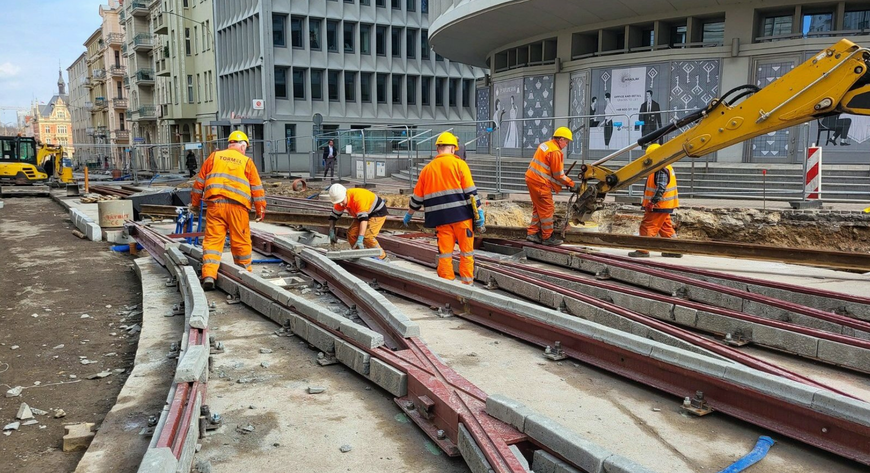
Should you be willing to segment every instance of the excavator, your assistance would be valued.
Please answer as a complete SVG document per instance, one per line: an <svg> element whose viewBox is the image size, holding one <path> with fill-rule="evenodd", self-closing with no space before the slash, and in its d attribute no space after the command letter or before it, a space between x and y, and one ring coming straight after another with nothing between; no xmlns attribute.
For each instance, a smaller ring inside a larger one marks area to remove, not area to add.
<svg viewBox="0 0 870 473"><path fill-rule="evenodd" d="M579 190L571 196L565 221L577 225L590 220L593 212L599 209L607 193L625 188L653 173L686 157L697 158L758 136L813 120L843 113L870 115L870 50L843 38L831 47L822 51L762 89L752 85L739 86L710 101L707 106L642 137L636 142L595 162L581 165L578 177ZM616 170L607 169L602 164L632 149L658 141L667 135L686 127L690 128L637 159Z"/></svg>
<svg viewBox="0 0 870 473"><path fill-rule="evenodd" d="M63 156L64 151L62 146L54 146L43 144L38 144L34 138L18 136L0 136L0 182L13 184L0 187L0 195L49 195L50 188L48 184L59 183L73 183L72 170L67 158Z"/></svg>

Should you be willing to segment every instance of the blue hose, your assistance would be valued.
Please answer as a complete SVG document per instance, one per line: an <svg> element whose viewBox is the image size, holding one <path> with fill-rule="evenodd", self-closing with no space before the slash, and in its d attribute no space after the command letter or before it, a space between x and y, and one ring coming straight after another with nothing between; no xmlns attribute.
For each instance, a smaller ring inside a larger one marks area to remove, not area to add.
<svg viewBox="0 0 870 473"><path fill-rule="evenodd" d="M738 473L743 471L764 458L773 444L775 443L773 439L767 436L760 436L755 446L752 451L726 468L720 471L719 473Z"/></svg>
<svg viewBox="0 0 870 473"><path fill-rule="evenodd" d="M251 263L258 264L278 264L283 262L283 260L279 259L255 259L251 261L253 262Z"/></svg>
<svg viewBox="0 0 870 473"><path fill-rule="evenodd" d="M129 245L115 245L111 247L111 251L118 252L122 253L131 251ZM137 249L140 250L144 248L141 245L137 243Z"/></svg>

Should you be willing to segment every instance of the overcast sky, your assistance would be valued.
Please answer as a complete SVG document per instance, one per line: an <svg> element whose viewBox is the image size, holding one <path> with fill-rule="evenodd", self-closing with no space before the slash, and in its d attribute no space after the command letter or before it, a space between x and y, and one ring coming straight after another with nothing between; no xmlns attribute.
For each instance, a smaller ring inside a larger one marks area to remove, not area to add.
<svg viewBox="0 0 870 473"><path fill-rule="evenodd" d="M46 103L57 91L57 82L59 61L68 90L67 68L84 50L83 42L100 26L99 4L109 2L97 0L1 0L3 13L0 17L0 95L0 107L28 107L33 97ZM7 123L16 121L15 111L0 110L0 122Z"/></svg>

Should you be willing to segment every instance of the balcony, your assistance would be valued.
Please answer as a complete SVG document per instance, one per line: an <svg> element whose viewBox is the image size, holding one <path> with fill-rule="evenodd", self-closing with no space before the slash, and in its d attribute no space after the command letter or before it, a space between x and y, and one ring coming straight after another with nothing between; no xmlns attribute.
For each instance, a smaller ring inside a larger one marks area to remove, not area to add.
<svg viewBox="0 0 870 473"><path fill-rule="evenodd" d="M130 78L128 77L124 77L123 81L124 87L129 89L130 87Z"/></svg>
<svg viewBox="0 0 870 473"><path fill-rule="evenodd" d="M95 128L93 127L87 127L86 130L86 134L89 136L94 136L95 132Z"/></svg>
<svg viewBox="0 0 870 473"><path fill-rule="evenodd" d="M149 51L153 50L154 44L153 38L150 34L144 33L140 33L134 37L133 44L133 50L138 52L139 51Z"/></svg>
<svg viewBox="0 0 870 473"><path fill-rule="evenodd" d="M121 33L109 33L106 37L106 43L112 46L121 46L124 42L124 35Z"/></svg>
<svg viewBox="0 0 870 473"><path fill-rule="evenodd" d="M107 127L103 126L97 126L95 129L94 136L97 137L107 137L108 135L108 131Z"/></svg>
<svg viewBox="0 0 870 473"><path fill-rule="evenodd" d="M128 100L125 98L114 98L113 100L112 98L113 108L116 109L127 109L128 107Z"/></svg>
<svg viewBox="0 0 870 473"><path fill-rule="evenodd" d="M103 97L96 97L93 103L93 106L90 113L96 113L106 109L108 104L107 98Z"/></svg>
<svg viewBox="0 0 870 473"><path fill-rule="evenodd" d="M170 65L169 58L169 46L163 46L162 53L159 57L155 57L156 73L157 76L169 76L170 72L169 65Z"/></svg>
<svg viewBox="0 0 870 473"><path fill-rule="evenodd" d="M155 105L145 105L134 111L133 120L141 121L150 120L157 120L157 111Z"/></svg>
<svg viewBox="0 0 870 473"><path fill-rule="evenodd" d="M93 81L97 84L104 82L106 78L106 73L105 69L95 69L93 70L92 71L92 77Z"/></svg>
<svg viewBox="0 0 870 473"><path fill-rule="evenodd" d="M155 80L154 69L139 69L136 73L136 79L137 85L153 85Z"/></svg>
<svg viewBox="0 0 870 473"><path fill-rule="evenodd" d="M121 141L125 142L129 141L130 134L129 130L116 130L112 133L115 141Z"/></svg>
<svg viewBox="0 0 870 473"><path fill-rule="evenodd" d="M112 77L122 77L126 75L126 68L125 66L115 65L110 68L109 73L110 73Z"/></svg>
<svg viewBox="0 0 870 473"><path fill-rule="evenodd" d="M126 43L123 43L121 46L121 52L122 54L126 54L128 50L128 47Z"/></svg>
<svg viewBox="0 0 870 473"><path fill-rule="evenodd" d="M153 32L156 34L168 34L168 23L163 12L159 12L152 17Z"/></svg>
<svg viewBox="0 0 870 473"><path fill-rule="evenodd" d="M84 77L83 84L85 88L91 89L96 86L96 84L90 77L86 77L85 79Z"/></svg>
<svg viewBox="0 0 870 473"><path fill-rule="evenodd" d="M124 11L122 9L119 13L119 22L123 24L126 20L126 15Z"/></svg>
<svg viewBox="0 0 870 473"><path fill-rule="evenodd" d="M138 17L146 16L150 13L145 2L138 1L130 2L130 8L132 16L140 16Z"/></svg>

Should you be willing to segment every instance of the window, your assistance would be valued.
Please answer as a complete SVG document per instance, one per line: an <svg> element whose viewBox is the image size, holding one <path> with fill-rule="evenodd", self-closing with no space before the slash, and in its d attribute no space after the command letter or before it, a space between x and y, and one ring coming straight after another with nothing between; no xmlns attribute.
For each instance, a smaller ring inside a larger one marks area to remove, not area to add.
<svg viewBox="0 0 870 473"><path fill-rule="evenodd" d="M724 30L725 24L724 20L714 20L712 21L704 22L702 26L702 36L701 41L705 43L711 43L724 44Z"/></svg>
<svg viewBox="0 0 870 473"><path fill-rule="evenodd" d="M462 80L462 107L468 108L472 106L471 101L473 86L473 80Z"/></svg>
<svg viewBox="0 0 870 473"><path fill-rule="evenodd" d="M406 88L407 104L411 105L416 104L416 97L417 93L416 86L417 77L415 76L408 75L406 81Z"/></svg>
<svg viewBox="0 0 870 473"><path fill-rule="evenodd" d="M438 62L442 62L444 58L440 55L437 53L435 53L435 60Z"/></svg>
<svg viewBox="0 0 870 473"><path fill-rule="evenodd" d="M323 100L323 93L322 95L323 88L323 70L311 70L310 76L311 84L311 100Z"/></svg>
<svg viewBox="0 0 870 473"><path fill-rule="evenodd" d="M326 34L327 38L327 50L330 52L338 52L338 40L337 35L338 23L337 21L327 20L327 30Z"/></svg>
<svg viewBox="0 0 870 473"><path fill-rule="evenodd" d="M422 76L421 79L421 104L425 106L429 106L431 102L430 103L431 91L431 77Z"/></svg>
<svg viewBox="0 0 870 473"><path fill-rule="evenodd" d="M686 43L687 39L687 27L684 23L683 25L674 25L670 26L670 40L669 44L672 46L681 44Z"/></svg>
<svg viewBox="0 0 870 473"><path fill-rule="evenodd" d="M193 37L193 51L198 54L198 42L197 44L198 38L198 26L194 26Z"/></svg>
<svg viewBox="0 0 870 473"><path fill-rule="evenodd" d="M808 14L803 14L802 33L806 36L810 37L829 36L827 35L818 34L821 32L828 32L833 30L833 12L818 12L820 13Z"/></svg>
<svg viewBox="0 0 870 473"><path fill-rule="evenodd" d="M190 28L185 28L185 51L187 56L191 56L191 47L190 32Z"/></svg>
<svg viewBox="0 0 870 473"><path fill-rule="evenodd" d="M305 69L297 69L293 68L293 95L294 99L299 99L303 100L306 98L305 89Z"/></svg>
<svg viewBox="0 0 870 473"><path fill-rule="evenodd" d="M344 4L345 3L353 4L354 2L354 0L344 0Z"/></svg>
<svg viewBox="0 0 870 473"><path fill-rule="evenodd" d="M401 10L401 0L391 0L391 8L397 10Z"/></svg>
<svg viewBox="0 0 870 473"><path fill-rule="evenodd" d="M345 102L355 102L356 80L356 73L354 72L344 71L344 84Z"/></svg>
<svg viewBox="0 0 870 473"><path fill-rule="evenodd" d="M287 152L296 152L296 124L285 124L285 132L286 148Z"/></svg>
<svg viewBox="0 0 870 473"><path fill-rule="evenodd" d="M64 119L65 117L65 113L62 111L58 111L57 113L57 117L60 119ZM120 86L120 81L119 84Z"/></svg>
<svg viewBox="0 0 870 473"><path fill-rule="evenodd" d="M304 48L303 37L303 23L304 19L301 17L297 17L293 16L291 20L291 37L292 47L297 48ZM281 46L286 46L286 41Z"/></svg>
<svg viewBox="0 0 870 473"><path fill-rule="evenodd" d="M391 53L393 57L401 57L401 53L402 33L403 28L398 28L394 26L391 29Z"/></svg>
<svg viewBox="0 0 870 473"><path fill-rule="evenodd" d="M125 114L123 113L119 113L120 130L123 131L125 130Z"/></svg>
<svg viewBox="0 0 870 473"><path fill-rule="evenodd" d="M391 79L392 85L392 103L395 104L401 105L402 101L402 76L397 74L393 74Z"/></svg>
<svg viewBox="0 0 870 473"><path fill-rule="evenodd" d="M435 106L444 106L444 84L445 78L435 78Z"/></svg>
<svg viewBox="0 0 870 473"><path fill-rule="evenodd" d="M187 75L187 80L188 96L187 103L191 104L195 101L194 100L193 75Z"/></svg>
<svg viewBox="0 0 870 473"><path fill-rule="evenodd" d="M360 5L366 5L366 6L370 5L370 0L360 0Z"/></svg>
<svg viewBox="0 0 870 473"><path fill-rule="evenodd" d="M654 28L650 27L649 28L645 28L641 30L641 46L646 47L655 45L655 35Z"/></svg>
<svg viewBox="0 0 870 473"><path fill-rule="evenodd" d="M792 29L793 15L782 15L780 16L768 16L763 19L761 36L765 37L792 34Z"/></svg>
<svg viewBox="0 0 870 473"><path fill-rule="evenodd" d="M196 80L197 92L196 90L197 103L201 103L202 101L202 97L201 78L201 74L196 74Z"/></svg>
<svg viewBox="0 0 870 473"><path fill-rule="evenodd" d="M309 18L309 48L313 50L320 50L322 42L321 39L322 24L322 20L319 19Z"/></svg>
<svg viewBox="0 0 870 473"><path fill-rule="evenodd" d="M421 0L421 12L425 14L428 14L428 0Z"/></svg>
<svg viewBox="0 0 870 473"><path fill-rule="evenodd" d="M183 0L183 6L184 8L188 8L189 6L189 0Z"/></svg>
<svg viewBox="0 0 870 473"><path fill-rule="evenodd" d="M406 3L406 9L408 12L412 12L416 11L416 0L407 0Z"/></svg>
<svg viewBox="0 0 870 473"><path fill-rule="evenodd" d="M354 53L354 24L352 23L345 22L343 26L343 33L344 51L347 53Z"/></svg>
<svg viewBox="0 0 870 473"><path fill-rule="evenodd" d="M339 71L330 70L327 74L328 99L331 101L339 101L340 99L339 93L340 88L339 79Z"/></svg>
<svg viewBox="0 0 870 473"><path fill-rule="evenodd" d="M275 98L287 98L287 90L286 77L287 69L283 67L276 67L274 72L275 94Z"/></svg>
<svg viewBox="0 0 870 473"><path fill-rule="evenodd" d="M386 26L376 26L376 54L379 56L386 56Z"/></svg>
<svg viewBox="0 0 870 473"><path fill-rule="evenodd" d="M413 29L408 29L406 35L406 53L408 58L416 58L416 42L417 30Z"/></svg>
<svg viewBox="0 0 870 473"><path fill-rule="evenodd" d="M378 103L387 103L387 87L386 89L387 74L377 74L376 83L376 89L377 99Z"/></svg>
<svg viewBox="0 0 870 473"><path fill-rule="evenodd" d="M207 45L207 39L206 32L208 28L208 22L206 21L202 30L202 51L204 52L209 49Z"/></svg>
<svg viewBox="0 0 870 473"><path fill-rule="evenodd" d="M457 106L457 101L456 96L457 92L459 79L451 79L449 82L448 98L448 102L449 106Z"/></svg>
<svg viewBox="0 0 870 473"><path fill-rule="evenodd" d="M371 39L371 25L361 24L360 27L360 54L370 55Z"/></svg>
<svg viewBox="0 0 870 473"><path fill-rule="evenodd" d="M65 134L67 133L67 129L65 125L59 125L57 129L57 133L60 134Z"/></svg>
<svg viewBox="0 0 870 473"><path fill-rule="evenodd" d="M385 0L376 0L376 6L379 7L385 7Z"/></svg>
<svg viewBox="0 0 870 473"><path fill-rule="evenodd" d="M371 103L371 83L372 73L360 73L360 81L361 101L364 103Z"/></svg>
<svg viewBox="0 0 870 473"><path fill-rule="evenodd" d="M870 10L864 10L860 11L846 11L844 15L843 28L845 30L857 30L870 28Z"/></svg>
<svg viewBox="0 0 870 473"><path fill-rule="evenodd" d="M428 30L423 29L425 30L421 30L421 39L420 43L421 47L421 59L430 59L430 49L428 41Z"/></svg>

